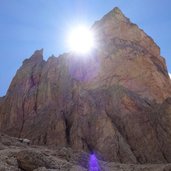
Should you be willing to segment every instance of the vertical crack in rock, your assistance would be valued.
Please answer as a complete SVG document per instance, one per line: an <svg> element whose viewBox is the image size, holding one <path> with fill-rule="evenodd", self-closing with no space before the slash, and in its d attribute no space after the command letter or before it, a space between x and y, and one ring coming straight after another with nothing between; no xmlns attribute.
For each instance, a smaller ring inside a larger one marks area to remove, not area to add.
<svg viewBox="0 0 171 171"><path fill-rule="evenodd" d="M24 127L25 121L25 102L26 98L24 97L22 104L22 122L21 127L19 133L18 138L21 138L22 132Z"/></svg>
<svg viewBox="0 0 171 171"><path fill-rule="evenodd" d="M66 117L64 112L63 114L65 125L65 132L67 144L70 145L71 141L70 143L70 131L71 127L69 123L67 118Z"/></svg>
<svg viewBox="0 0 171 171"><path fill-rule="evenodd" d="M37 110L38 106L38 102L39 88L39 82L38 83L36 89L35 101L34 108L33 108L36 114L38 114ZM39 76L39 80L41 79L41 73Z"/></svg>

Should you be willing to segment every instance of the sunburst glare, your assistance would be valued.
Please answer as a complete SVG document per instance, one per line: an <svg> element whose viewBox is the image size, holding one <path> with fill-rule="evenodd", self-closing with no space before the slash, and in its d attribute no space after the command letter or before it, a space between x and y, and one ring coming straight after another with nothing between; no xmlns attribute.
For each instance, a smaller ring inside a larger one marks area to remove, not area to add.
<svg viewBox="0 0 171 171"><path fill-rule="evenodd" d="M84 26L78 26L74 28L70 31L69 35L68 40L69 49L74 52L80 54L86 54L90 52L91 52L91 51L95 46L95 41L93 32L91 30Z"/></svg>

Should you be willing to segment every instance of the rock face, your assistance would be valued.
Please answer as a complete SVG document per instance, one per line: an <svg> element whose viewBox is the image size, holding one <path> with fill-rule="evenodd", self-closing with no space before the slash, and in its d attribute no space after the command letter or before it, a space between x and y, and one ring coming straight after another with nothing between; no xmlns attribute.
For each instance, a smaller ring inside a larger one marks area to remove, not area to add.
<svg viewBox="0 0 171 171"><path fill-rule="evenodd" d="M46 61L43 60L43 50L36 51L30 58L25 60L13 80L4 99L0 99L0 130L10 135L30 139L33 144L55 146L61 147L65 146L73 149L82 150L89 152L95 152L100 159L124 163L164 163L171 162L171 104L170 100L171 94L171 83L164 59L160 55L160 50L153 40L127 18L122 13L118 8L115 8L92 26L92 30L96 33L97 48L89 55L83 58L75 54L64 54L56 58L53 56Z"/></svg>

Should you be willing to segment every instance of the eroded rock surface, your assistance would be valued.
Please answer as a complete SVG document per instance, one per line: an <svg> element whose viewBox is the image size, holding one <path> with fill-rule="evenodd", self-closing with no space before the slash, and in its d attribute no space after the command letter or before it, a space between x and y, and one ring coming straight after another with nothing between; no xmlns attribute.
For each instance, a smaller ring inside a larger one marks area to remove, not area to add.
<svg viewBox="0 0 171 171"><path fill-rule="evenodd" d="M4 135L0 135L0 146L4 146L0 150L0 171L91 171L89 168L89 154L82 151L75 151L70 148L58 148L54 147L48 148L44 146L30 146L24 145L15 138ZM111 162L106 162L98 160L100 171L169 171L171 168L171 164L149 164L145 165L127 164L122 164ZM6 144L7 140L11 144ZM95 166L93 168L95 171Z"/></svg>
<svg viewBox="0 0 171 171"><path fill-rule="evenodd" d="M86 58L82 58L75 54L64 54L58 57L51 56L47 61L43 61L43 50L36 51L30 58L25 60L13 79L6 96L0 99L0 130L5 133L12 136L30 139L32 144L62 147L70 147L74 150L90 152L96 152L101 160L125 163L167 163L171 162L171 118L171 106L169 98L171 95L171 83L164 59L160 55L160 50L153 40L127 18L122 13L117 7L92 26L92 29L96 32L97 48ZM42 158L39 162L40 170L47 166L42 163ZM34 167L30 169L38 169Z"/></svg>

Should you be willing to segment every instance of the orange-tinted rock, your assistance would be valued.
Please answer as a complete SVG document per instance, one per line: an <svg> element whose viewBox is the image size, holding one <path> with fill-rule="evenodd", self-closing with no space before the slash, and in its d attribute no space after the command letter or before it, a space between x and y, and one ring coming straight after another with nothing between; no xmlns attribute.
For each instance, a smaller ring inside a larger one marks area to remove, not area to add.
<svg viewBox="0 0 171 171"><path fill-rule="evenodd" d="M170 108L168 104L168 100L171 95L171 84L164 59L160 55L160 49L149 36L128 20L117 7L101 19L93 25L92 29L96 32L97 48L86 58L81 58L75 54L66 54L62 55L57 58L53 56L46 61L43 60L43 50L36 51L30 58L25 60L22 66L17 72L11 84L5 97L0 100L0 125L1 131L17 137L25 137L31 140L33 144L64 146L69 146L74 149L95 152L101 159L126 163L160 163L171 162L171 154L170 147L171 141L170 130L171 126L170 113Z"/></svg>
<svg viewBox="0 0 171 171"><path fill-rule="evenodd" d="M160 51L159 47L155 44L153 40L143 32L143 30L139 29L137 25L131 23L128 18L126 18L118 8L116 8L110 12L106 15L99 21L94 24L93 28L95 31L99 45L97 56L100 56L101 60L101 68L99 72L99 77L93 80L93 83L89 83L91 87L96 87L100 85L106 86L110 86L114 84L119 84L137 93L143 97L161 102L165 99L171 95L171 83L168 78L168 74L164 58L160 56Z"/></svg>

